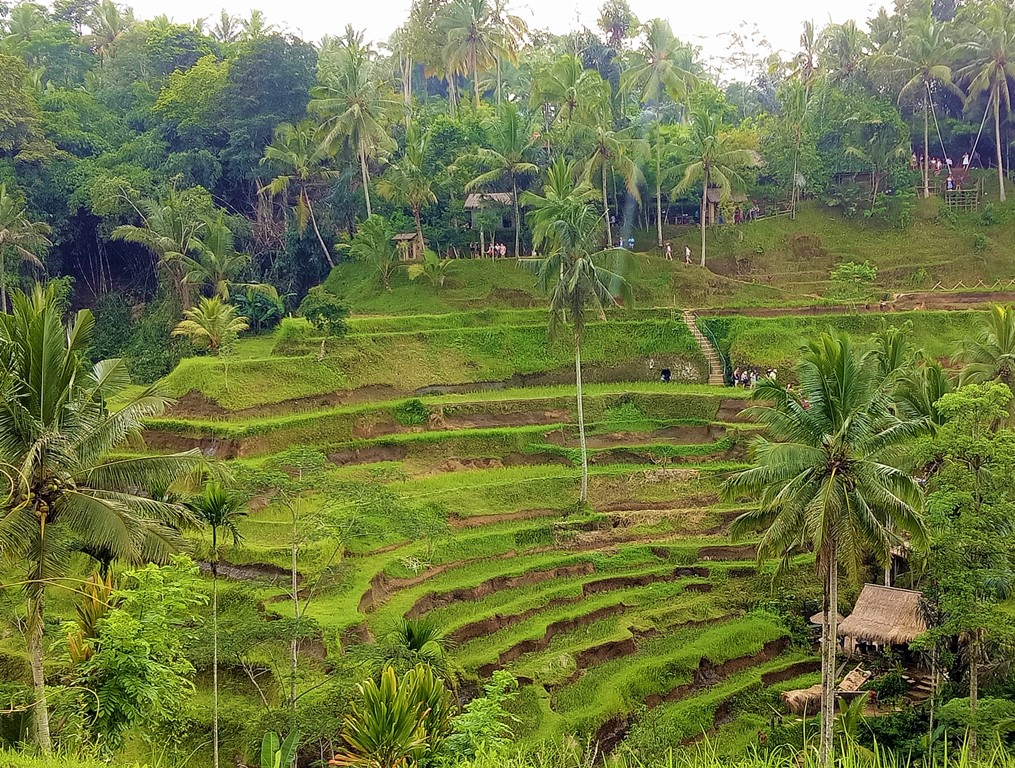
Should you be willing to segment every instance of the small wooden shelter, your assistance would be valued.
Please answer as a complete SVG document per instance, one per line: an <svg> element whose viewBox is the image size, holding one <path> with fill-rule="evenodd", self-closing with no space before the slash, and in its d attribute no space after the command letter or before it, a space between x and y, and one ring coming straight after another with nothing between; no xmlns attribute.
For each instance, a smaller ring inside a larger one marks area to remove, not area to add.
<svg viewBox="0 0 1015 768"><path fill-rule="evenodd" d="M398 233L392 238L398 247L399 255L402 261L415 261L423 258L423 248L419 238L415 232Z"/></svg>
<svg viewBox="0 0 1015 768"><path fill-rule="evenodd" d="M467 196L463 208L471 213L473 227L477 228L476 212L486 210L499 210L501 218L499 229L512 229L514 225L514 198L512 192L486 192L482 193L472 193Z"/></svg>
<svg viewBox="0 0 1015 768"><path fill-rule="evenodd" d="M927 630L927 624L921 606L922 592L867 583L863 588L852 613L838 625L838 634L847 653L854 655L868 647L906 646Z"/></svg>
<svg viewBox="0 0 1015 768"><path fill-rule="evenodd" d="M707 207L705 213L706 217L705 222L707 226L717 222L721 206L723 202L722 195L722 190L718 187L712 187L710 186L706 193ZM728 202L738 205L745 203L748 199L745 194L733 191L728 199Z"/></svg>

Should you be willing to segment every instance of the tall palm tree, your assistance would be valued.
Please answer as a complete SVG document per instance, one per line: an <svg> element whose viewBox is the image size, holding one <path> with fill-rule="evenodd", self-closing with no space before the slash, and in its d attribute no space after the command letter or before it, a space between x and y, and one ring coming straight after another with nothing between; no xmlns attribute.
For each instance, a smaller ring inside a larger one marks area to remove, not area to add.
<svg viewBox="0 0 1015 768"><path fill-rule="evenodd" d="M496 60L496 94L498 107L503 103L503 89L502 64L505 59L512 64L518 64L518 53L529 33L528 26L523 18L509 12L507 0L492 0L492 8L491 13L495 27L498 33L499 50Z"/></svg>
<svg viewBox="0 0 1015 768"><path fill-rule="evenodd" d="M1011 111L1011 98L1010 79L1015 77L1015 9L1003 0L994 0L985 6L983 16L977 24L968 26L969 41L961 47L968 62L960 71L961 76L968 81L968 100L973 101L984 93L988 93L988 107L993 106L996 159L1001 202L1006 202L1001 135L1001 112L1003 107L1006 115Z"/></svg>
<svg viewBox="0 0 1015 768"><path fill-rule="evenodd" d="M273 285L261 283L240 282L239 277L250 261L250 255L236 252L233 234L226 221L224 212L220 210L215 218L206 220L202 248L196 257L187 257L184 262L186 267L185 279L188 285L211 288L214 295L228 303L232 289L238 288L277 299L279 294Z"/></svg>
<svg viewBox="0 0 1015 768"><path fill-rule="evenodd" d="M92 10L86 23L92 33L85 38L103 63L108 60L116 42L135 25L133 10L128 7L119 5L112 0L101 0Z"/></svg>
<svg viewBox="0 0 1015 768"><path fill-rule="evenodd" d="M296 199L294 210L298 229L301 235L310 222L327 263L333 268L335 264L318 226L312 199L315 192L324 182L337 176L337 172L326 167L328 150L320 140L318 125L309 120L304 120L294 125L283 123L276 128L274 141L266 147L261 163L267 164L280 174L261 189L261 194L286 195L294 188Z"/></svg>
<svg viewBox="0 0 1015 768"><path fill-rule="evenodd" d="M782 117L792 132L794 144L794 161L791 182L791 218L795 220L797 207L805 179L801 175L799 169L799 160L804 132L812 116L815 103L812 90L802 78L794 78L787 81L779 91L780 104L782 108Z"/></svg>
<svg viewBox="0 0 1015 768"><path fill-rule="evenodd" d="M924 546L927 536L921 514L921 488L910 475L892 463L906 443L926 429L926 420L900 417L893 406L892 381L882 378L875 357L858 355L846 336L824 335L809 344L797 370L800 387L791 393L770 378L760 381L752 396L758 404L747 412L766 428L765 436L754 439L751 454L754 466L730 476L723 491L730 499L754 494L761 501L758 509L743 514L734 522L733 531L737 537L764 530L758 549L759 557L784 557L813 549L823 581L822 644L821 765L832 764L839 565L844 564L852 575L859 574L867 555L883 564L890 561L892 547L899 543L899 532L909 533L915 546Z"/></svg>
<svg viewBox="0 0 1015 768"><path fill-rule="evenodd" d="M380 153L395 148L387 130L389 113L397 105L388 85L377 74L372 50L362 43L362 35L352 34L351 29L337 53L336 66L324 74L324 84L312 90L308 111L321 117L322 142L333 154L347 148L354 151L359 159L367 216L372 214L369 184L370 180L368 162Z"/></svg>
<svg viewBox="0 0 1015 768"><path fill-rule="evenodd" d="M701 266L706 267L706 223L709 204L708 191L713 188L719 190L719 203L728 202L733 193L746 185L742 175L743 170L755 163L755 155L749 150L736 146L719 114L700 108L691 111L691 129L688 139L690 161L684 169L681 180L674 189L674 194L685 192L697 183L702 183L700 226L701 230Z"/></svg>
<svg viewBox="0 0 1015 768"><path fill-rule="evenodd" d="M935 19L928 8L926 13L907 17L904 32L898 51L881 57L889 73L903 81L899 91L899 101L918 96L923 103L924 133L924 158L923 169L925 198L930 196L929 177L929 123L930 113L933 108L933 89L939 86L961 97L963 92L954 84L952 70L948 65L953 49L946 27Z"/></svg>
<svg viewBox="0 0 1015 768"><path fill-rule="evenodd" d="M972 338L964 338L960 343L956 361L964 364L959 380L961 385L985 383L991 381L999 381L1015 391L1015 310L1010 306L994 305L988 313L986 321Z"/></svg>
<svg viewBox="0 0 1015 768"><path fill-rule="evenodd" d="M675 37L668 22L658 18L650 21L645 25L643 43L633 56L631 66L622 75L622 86L627 90L640 89L641 100L654 105L655 121L655 158L657 238L660 245L663 241L661 196L663 172L662 165L662 152L661 115L664 98L669 98L685 102L693 84L697 80L692 49Z"/></svg>
<svg viewBox="0 0 1015 768"><path fill-rule="evenodd" d="M208 349L211 354L217 354L229 346L239 333L249 328L247 318L238 316L236 308L232 305L224 302L217 295L210 298L201 298L197 307L184 310L185 318L179 322L172 332L173 336L185 336L198 346Z"/></svg>
<svg viewBox="0 0 1015 768"><path fill-rule="evenodd" d="M214 38L221 43L226 44L234 43L238 41L241 33L241 21L238 17L233 15L222 9L218 20L213 27L211 33Z"/></svg>
<svg viewBox="0 0 1015 768"><path fill-rule="evenodd" d="M451 72L467 73L472 80L475 108L479 108L481 97L479 79L479 71L488 69L502 58L510 57L512 53L502 33L502 27L489 0L453 0L441 13L439 24L441 31L445 37L444 57Z"/></svg>
<svg viewBox="0 0 1015 768"><path fill-rule="evenodd" d="M520 231L521 227L518 182L522 178L538 172L538 166L526 159L531 153L536 141L529 122L514 103L508 102L499 108L495 119L487 128L487 146L477 148L473 156L480 166L487 169L467 183L466 190L475 190L508 179L511 184L514 218L514 256L520 258Z"/></svg>
<svg viewBox="0 0 1015 768"><path fill-rule="evenodd" d="M422 209L436 202L437 198L433 190L434 177L427 167L427 153L429 141L429 134L419 130L413 122L408 128L403 155L392 163L378 182L378 192L384 197L394 202L408 206L413 214L418 242L425 250L425 242L422 229L421 218Z"/></svg>
<svg viewBox="0 0 1015 768"><path fill-rule="evenodd" d="M531 109L542 108L544 113L544 127L547 133L548 148L550 139L549 133L555 124L560 124L565 143L569 143L573 137L571 133L574 125L592 114L599 104L609 98L610 87L595 70L585 69L579 56L567 54L556 58L549 65L538 70L534 76L530 96Z"/></svg>
<svg viewBox="0 0 1015 768"><path fill-rule="evenodd" d="M206 223L200 216L195 216L181 193L171 188L163 201L141 201L138 212L142 221L142 225L120 225L112 231L112 238L142 245L156 257L157 266L168 272L184 308L189 309L191 305L190 291L186 279L186 263L204 248L201 239Z"/></svg>
<svg viewBox="0 0 1015 768"><path fill-rule="evenodd" d="M818 38L813 21L805 21L803 27L800 38L800 50L794 58L795 63L793 73L809 90L817 81L820 74L818 63Z"/></svg>
<svg viewBox="0 0 1015 768"><path fill-rule="evenodd" d="M549 292L549 328L551 337L565 326L570 328L575 351L575 372L577 409L582 471L579 503L584 505L588 498L588 463L584 417L581 358L582 341L587 318L605 319L605 308L622 303L629 307L633 297L629 282L622 275L628 265L629 252L622 250L601 248L602 220L593 203L597 195L595 189L579 180L575 164L558 159L550 169L542 196L526 191L522 202L533 209L529 215L535 245L546 255L539 259L526 260L522 263L536 273L539 287Z"/></svg>
<svg viewBox="0 0 1015 768"><path fill-rule="evenodd" d="M644 180L637 158L645 153L645 142L633 133L633 127L620 130L613 129L611 111L608 102L602 104L593 126L581 126L578 131L588 148L584 172L590 184L593 176L598 174L601 180L602 202L607 235L607 243L613 243L613 236L608 195L608 177L617 174L623 179L628 195L640 204L641 200L640 187Z"/></svg>
<svg viewBox="0 0 1015 768"><path fill-rule="evenodd" d="M145 419L160 414L169 401L150 389L132 397L115 413L106 404L130 385L126 365L119 359L90 364L88 355L95 323L90 311L82 310L64 327L53 288L35 287L32 294L13 293L11 314L0 314L0 440L0 466L10 467L13 480L10 497L0 510L0 554L11 561L26 564L24 581L28 607L28 648L35 694L34 721L40 749L48 754L52 747L43 663L43 634L46 587L59 586L68 575L74 550L86 549L109 552L113 557L134 562L166 562L182 543L178 531L195 523L185 507L138 495L137 489L169 484L204 464L198 450L182 454L109 457L112 451L141 433Z"/></svg>
<svg viewBox="0 0 1015 768"><path fill-rule="evenodd" d="M43 266L38 254L51 245L47 236L50 232L50 227L44 223L31 221L24 202L20 197L7 190L6 183L0 182L0 312L6 313L8 308L7 293L7 271L6 258L8 254L20 261L39 267Z"/></svg>
<svg viewBox="0 0 1015 768"><path fill-rule="evenodd" d="M858 27L855 21L850 20L840 24L829 24L822 32L819 38L820 59L821 65L832 83L839 85L855 80L863 73L863 67L867 57L870 41L866 33Z"/></svg>
<svg viewBox="0 0 1015 768"><path fill-rule="evenodd" d="M897 131L895 127L876 118L860 125L853 142L846 147L846 154L856 157L871 169L872 175L871 206L870 211L873 216L879 192L893 166L903 161L909 154L909 139Z"/></svg>
<svg viewBox="0 0 1015 768"><path fill-rule="evenodd" d="M209 481L205 485L201 494L189 500L187 505L199 522L210 529L212 538L212 556L210 562L213 583L212 606L213 630L213 756L215 768L219 768L219 716L218 693L218 565L220 557L219 538L220 532L230 539L235 546L241 539L237 523L247 514L242 501L238 496L231 494L217 481Z"/></svg>

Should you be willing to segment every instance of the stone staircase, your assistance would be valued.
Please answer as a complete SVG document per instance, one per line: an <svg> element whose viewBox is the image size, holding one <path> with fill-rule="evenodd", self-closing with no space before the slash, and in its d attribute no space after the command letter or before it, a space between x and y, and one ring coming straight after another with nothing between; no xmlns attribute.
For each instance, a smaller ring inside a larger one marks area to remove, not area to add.
<svg viewBox="0 0 1015 768"><path fill-rule="evenodd" d="M683 310L682 315L683 321L690 331L708 362L709 369L708 384L716 386L725 386L723 367L719 354L704 334L698 329L695 314L689 310Z"/></svg>

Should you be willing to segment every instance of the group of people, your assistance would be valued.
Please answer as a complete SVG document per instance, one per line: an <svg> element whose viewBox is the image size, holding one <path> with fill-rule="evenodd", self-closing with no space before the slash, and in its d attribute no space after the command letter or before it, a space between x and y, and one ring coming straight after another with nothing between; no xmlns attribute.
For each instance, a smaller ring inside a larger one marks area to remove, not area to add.
<svg viewBox="0 0 1015 768"><path fill-rule="evenodd" d="M673 261L673 251L671 242L667 241L664 248L665 257L667 261ZM684 247L684 258L685 264L692 264L692 252L689 245L685 244Z"/></svg>
<svg viewBox="0 0 1015 768"><path fill-rule="evenodd" d="M939 176L946 172L945 187L947 191L952 191L958 188L968 172L971 160L969 153L964 153L961 162L962 172L957 179L953 171L953 160L949 157L941 158L932 156L927 162L927 166L932 174ZM925 157L914 152L911 157L910 164L911 170L918 170L924 168Z"/></svg>
<svg viewBox="0 0 1015 768"><path fill-rule="evenodd" d="M746 388L753 388L757 383L760 378L768 378L773 380L777 378L777 369L771 368L763 373L758 367L753 367L747 366L741 367L737 366L732 373L732 386L740 386Z"/></svg>
<svg viewBox="0 0 1015 768"><path fill-rule="evenodd" d="M504 243L491 242L487 248L486 255L491 258L500 257L504 257L507 255L508 249Z"/></svg>

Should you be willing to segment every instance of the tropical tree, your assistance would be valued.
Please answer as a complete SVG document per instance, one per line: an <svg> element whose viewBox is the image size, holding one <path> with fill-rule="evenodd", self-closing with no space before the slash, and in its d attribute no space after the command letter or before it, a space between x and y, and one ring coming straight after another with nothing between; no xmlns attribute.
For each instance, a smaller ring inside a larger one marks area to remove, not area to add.
<svg viewBox="0 0 1015 768"><path fill-rule="evenodd" d="M91 33L85 38L99 57L101 62L105 62L110 56L116 42L122 38L124 34L134 27L135 23L132 9L128 7L119 5L112 0L103 0L94 6L86 21Z"/></svg>
<svg viewBox="0 0 1015 768"><path fill-rule="evenodd" d="M198 346L207 349L213 354L217 354L232 343L240 332L247 330L249 326L246 318L238 316L236 308L232 305L225 302L217 296L201 298L197 307L184 310L185 319L179 322L172 332L173 336L185 336Z"/></svg>
<svg viewBox="0 0 1015 768"><path fill-rule="evenodd" d="M967 336L960 341L956 361L964 365L959 378L960 385L985 383L991 381L999 381L1015 391L1015 310L1011 306L995 305L989 311L986 320L971 338Z"/></svg>
<svg viewBox="0 0 1015 768"><path fill-rule="evenodd" d="M923 165L924 197L930 197L929 174L930 153L929 144L929 120L933 104L934 88L939 87L959 96L965 96L953 81L953 73L947 62L951 59L954 47L948 37L947 28L935 19L928 8L926 14L922 13L907 18L899 51L881 57L890 74L903 81L899 91L899 101L918 96L923 105L924 139Z"/></svg>
<svg viewBox="0 0 1015 768"><path fill-rule="evenodd" d="M514 256L520 258L520 231L521 227L518 183L520 179L538 172L538 166L526 159L530 154L536 142L529 122L520 112L514 103L509 102L499 107L496 118L487 128L487 146L476 148L473 158L485 170L466 184L467 192L510 179L514 214Z"/></svg>
<svg viewBox="0 0 1015 768"><path fill-rule="evenodd" d="M267 164L280 173L259 191L263 194L287 196L292 188L295 193L294 211L298 230L303 235L309 222L312 227L323 254L330 267L336 266L320 232L313 204L313 196L323 183L337 176L336 170L326 168L327 148L320 142L319 127L309 119L293 125L285 123L277 126L273 143L266 147L261 163Z"/></svg>
<svg viewBox="0 0 1015 768"><path fill-rule="evenodd" d="M387 199L410 208L415 222L416 236L421 247L425 249L425 242L422 229L421 214L423 208L437 202L437 197L433 190L434 179L427 166L427 154L430 134L420 131L415 124L410 124L406 135L404 151L401 157L391 163L383 176L377 183L378 192Z"/></svg>
<svg viewBox="0 0 1015 768"><path fill-rule="evenodd" d="M232 291L238 288L249 292L258 293L277 300L279 295L273 285L261 283L240 282L239 277L250 261L250 255L236 252L234 236L225 218L224 212L220 210L215 218L206 220L204 234L199 253L194 257L187 257L183 260L186 267L185 280L187 284L202 287L210 287L214 295L228 302Z"/></svg>
<svg viewBox="0 0 1015 768"><path fill-rule="evenodd" d="M863 67L867 57L870 41L866 33L852 19L840 24L830 24L824 28L819 38L820 62L829 80L836 85L843 85L857 80L863 73Z"/></svg>
<svg viewBox="0 0 1015 768"><path fill-rule="evenodd" d="M38 254L51 244L47 236L50 232L49 226L44 223L31 221L23 200L13 193L7 190L6 183L0 182L0 312L6 313L8 308L7 271L6 256L10 255L21 261L40 267L43 266Z"/></svg>
<svg viewBox="0 0 1015 768"><path fill-rule="evenodd" d="M643 29L643 42L632 58L631 65L623 74L622 85L628 91L640 90L641 100L653 105L655 120L654 142L655 146L656 212L658 244L663 244L661 199L663 171L662 166L662 108L666 97L685 103L696 78L692 49L675 37L667 21L656 18L648 22Z"/></svg>
<svg viewBox="0 0 1015 768"><path fill-rule="evenodd" d="M242 500L237 496L228 492L218 481L207 481L201 494L189 500L187 504L198 521L210 530L212 539L212 553L210 564L213 585L212 596L213 674L213 760L215 768L219 767L219 708L218 685L218 568L220 556L219 538L221 533L230 539L234 545L238 544L241 538L237 524L246 514Z"/></svg>
<svg viewBox="0 0 1015 768"><path fill-rule="evenodd" d="M137 207L142 225L120 225L112 231L112 238L142 245L156 257L158 266L168 272L184 309L191 308L191 296L186 277L186 266L189 260L203 250L201 238L206 225L205 220L198 209L201 205L196 196L170 188L163 201L143 200Z"/></svg>
<svg viewBox="0 0 1015 768"><path fill-rule="evenodd" d="M407 267L408 278L413 281L423 278L437 291L444 286L448 273L456 261L449 259L441 259L437 253L429 249L425 249L422 260Z"/></svg>
<svg viewBox="0 0 1015 768"><path fill-rule="evenodd" d="M852 141L846 148L846 154L857 158L871 169L873 182L871 186L870 215L874 215L878 196L893 168L903 164L909 153L909 145L908 138L898 131L896 126L876 118L860 125Z"/></svg>
<svg viewBox="0 0 1015 768"><path fill-rule="evenodd" d="M629 307L633 297L629 282L622 275L628 265L628 251L601 248L602 218L592 203L598 193L586 183L577 180L577 170L574 164L558 159L549 170L542 196L527 191L522 202L532 209L529 216L535 244L545 256L539 259L524 260L522 264L536 272L538 286L549 293L549 329L552 337L565 325L570 328L575 351L575 376L582 473L579 503L585 505L588 497L588 465L583 402L581 355L582 340L587 318L605 319L605 308L622 302Z"/></svg>
<svg viewBox="0 0 1015 768"><path fill-rule="evenodd" d="M603 103L594 126L578 129L588 149L588 153L584 168L584 173L591 186L593 176L599 175L601 180L602 202L608 243L612 244L613 238L608 192L608 178L616 173L623 179L628 195L640 204L641 200L640 187L644 180L637 158L644 154L645 142L635 135L633 127L615 131L608 103Z"/></svg>
<svg viewBox="0 0 1015 768"><path fill-rule="evenodd" d="M385 217L375 214L360 223L356 233L351 242L339 246L356 259L372 265L376 270L385 289L391 291L390 278L402 264L393 240L395 232L389 221Z"/></svg>
<svg viewBox="0 0 1015 768"><path fill-rule="evenodd" d="M324 73L324 84L312 90L308 111L321 117L322 143L333 153L348 149L352 150L359 159L367 216L371 216L369 161L380 153L393 149L394 143L388 135L387 127L389 114L397 104L389 88L377 71L372 50L362 42L362 36L349 31L343 43L338 49L335 66Z"/></svg>
<svg viewBox="0 0 1015 768"><path fill-rule="evenodd" d="M711 188L719 191L719 205L730 200L734 192L743 188L746 184L741 172L755 163L755 156L751 151L738 146L718 113L699 108L691 111L691 130L688 137L687 148L690 159L683 171L682 178L674 189L674 194L683 193L698 183L702 183L700 225L701 229L701 266L706 267L706 224L708 217L708 193Z"/></svg>
<svg viewBox="0 0 1015 768"><path fill-rule="evenodd" d="M791 218L795 219L797 207L805 181L799 171L800 156L804 133L813 114L815 99L811 88L803 78L795 78L787 81L780 90L779 95L782 108L782 117L792 133L794 152L791 182Z"/></svg>
<svg viewBox="0 0 1015 768"><path fill-rule="evenodd" d="M894 377L882 377L875 356L862 356L853 349L847 336L824 335L809 343L797 370L800 387L792 393L773 379L760 379L752 397L758 404L747 412L766 428L766 436L755 438L750 451L754 466L730 476L723 490L727 497L757 496L760 507L737 518L732 529L737 537L764 530L758 549L759 557L783 557L812 548L823 583L822 644L821 765L832 762L839 565L844 564L852 576L860 573L866 556L883 565L890 561L892 547L900 544L899 531L910 535L913 546L921 547L928 541L921 514L921 488L909 474L892 463L906 443L927 428L926 420L901 417L893 406Z"/></svg>
<svg viewBox="0 0 1015 768"><path fill-rule="evenodd" d="M597 24L606 37L607 45L616 50L622 49L626 40L638 26L638 20L632 11L627 0L606 0L600 8Z"/></svg>
<svg viewBox="0 0 1015 768"><path fill-rule="evenodd" d="M489 0L453 0L443 10L439 19L439 27L446 40L443 53L449 71L468 74L472 80L475 108L480 108L480 97L479 72L490 68L502 58L511 58L512 51L503 33L503 28Z"/></svg>
<svg viewBox="0 0 1015 768"><path fill-rule="evenodd" d="M1006 115L1011 111L1011 101L1010 79L1015 77L1015 8L1003 0L993 0L982 7L982 18L967 26L968 41L961 47L967 62L958 72L967 81L968 103L988 93L988 108L993 107L994 127L997 170L1001 202L1006 202L1001 134L1001 113L1003 108Z"/></svg>
<svg viewBox="0 0 1015 768"><path fill-rule="evenodd" d="M203 464L199 451L169 455L134 455L111 458L109 453L142 432L144 419L161 414L169 401L151 389L122 401L120 409L112 413L106 405L113 396L122 395L130 381L122 360L105 360L91 365L88 355L95 322L90 312L82 309L66 327L62 323L54 289L36 286L31 295L14 292L11 313L0 315L0 445L0 466L11 468L12 481L9 497L0 512L0 554L11 561L24 563L28 622L27 642L34 689L34 723L40 749L47 754L52 750L43 660L43 635L46 587L61 585L69 574L72 552L85 546L133 563L166 562L182 543L178 530L194 526L194 517L183 506L138 495L137 488L167 486Z"/></svg>
<svg viewBox="0 0 1015 768"><path fill-rule="evenodd" d="M399 674L403 674L411 669L421 665L430 667L434 673L452 687L456 685L458 678L458 670L450 655L451 645L437 623L428 617L418 618L401 618L384 634L379 643L364 649L381 670L389 666Z"/></svg>

